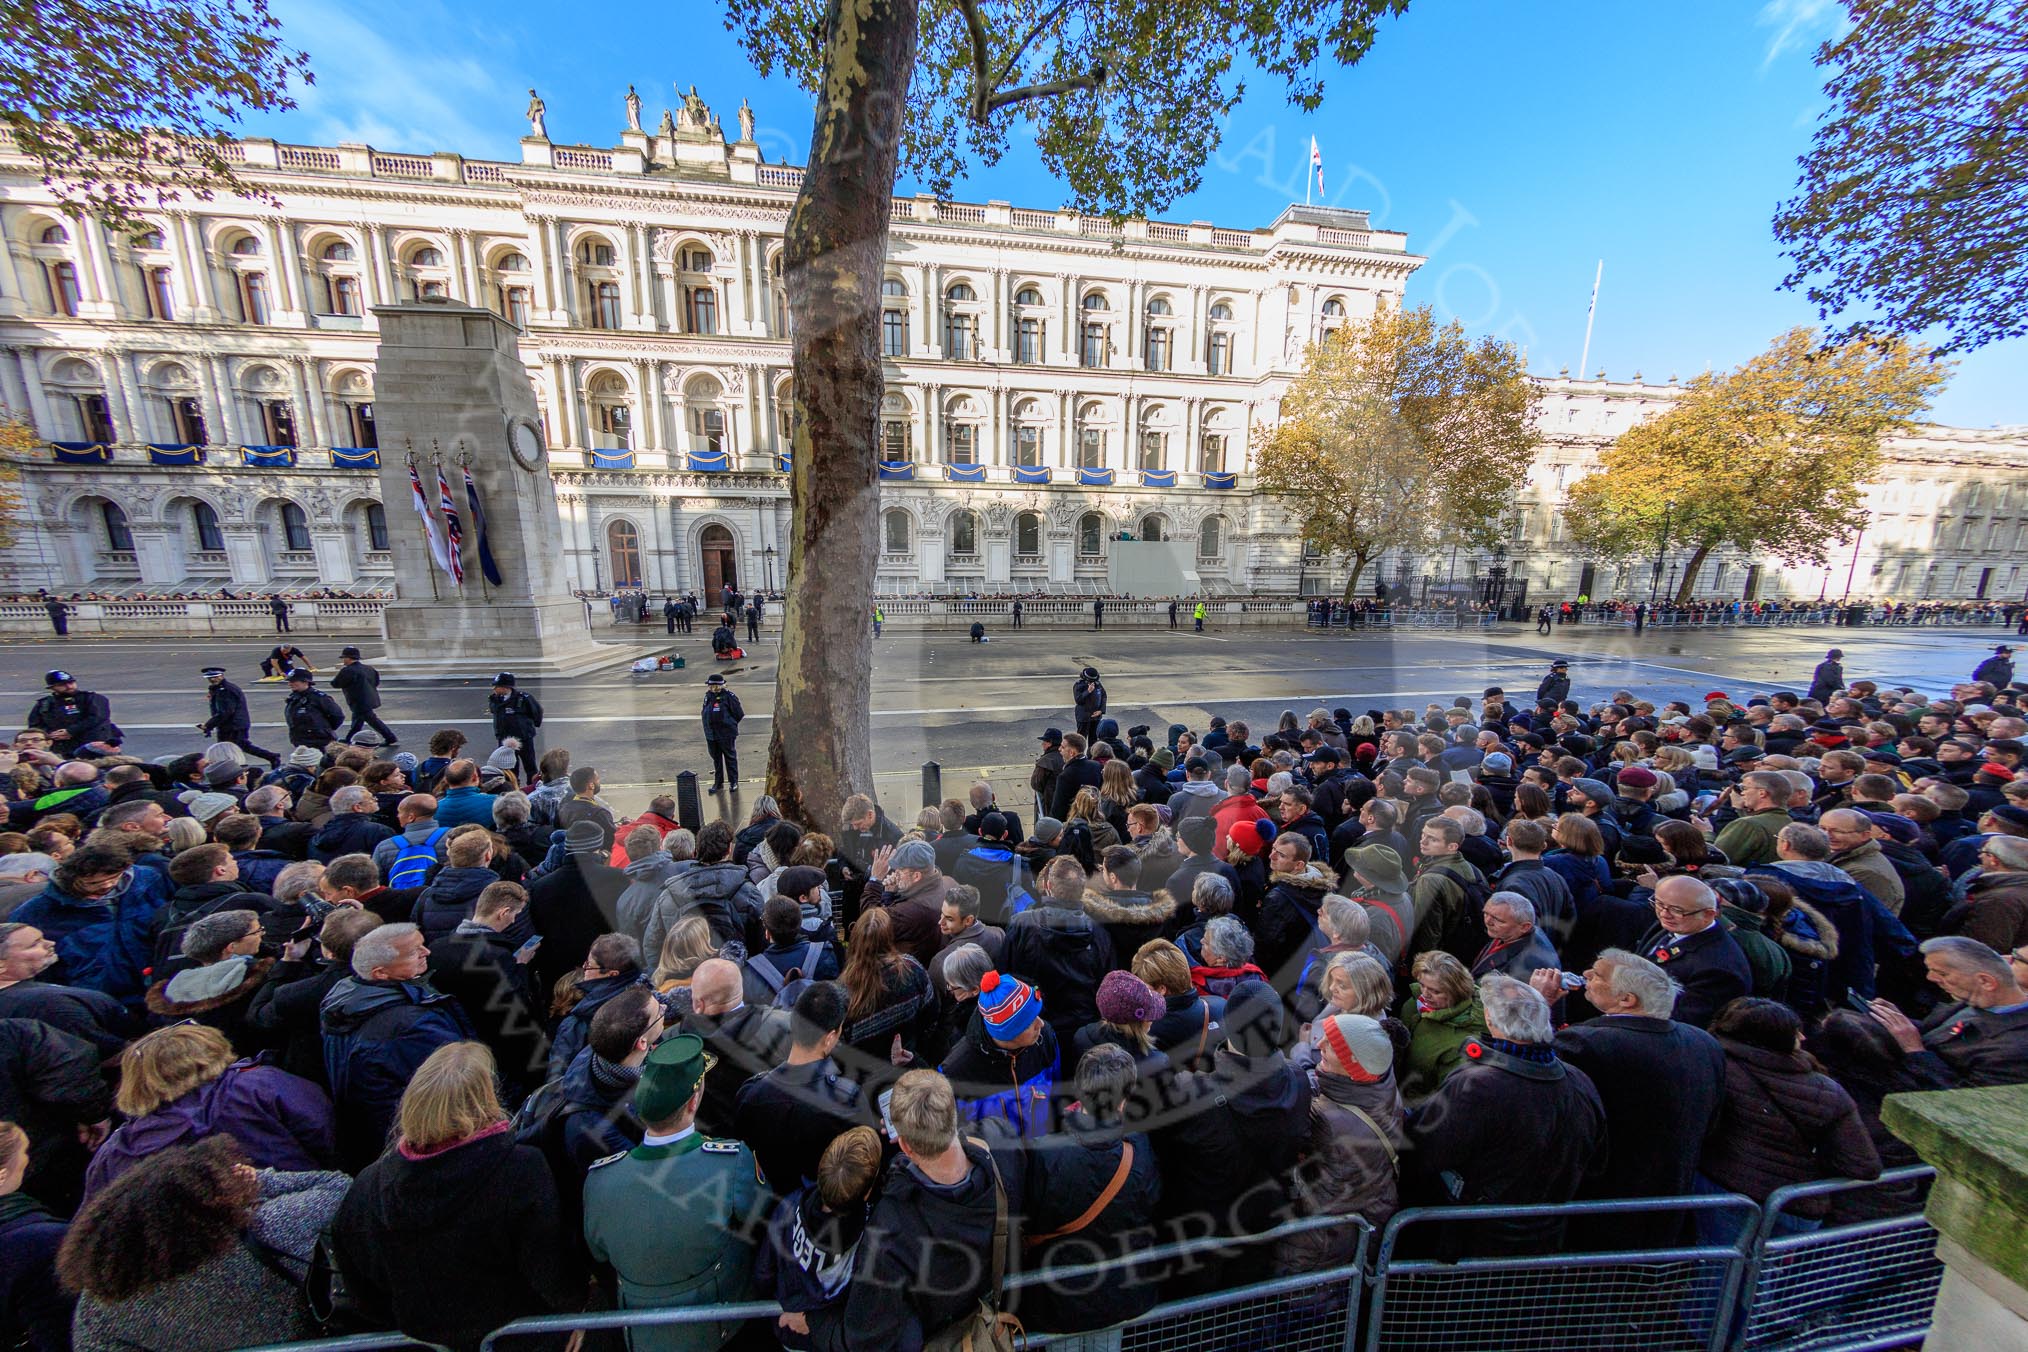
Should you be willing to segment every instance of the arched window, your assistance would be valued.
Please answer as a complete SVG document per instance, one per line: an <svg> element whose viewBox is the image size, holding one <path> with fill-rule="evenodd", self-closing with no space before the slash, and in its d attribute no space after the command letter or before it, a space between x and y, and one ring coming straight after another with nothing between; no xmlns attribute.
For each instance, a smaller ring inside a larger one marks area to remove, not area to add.
<svg viewBox="0 0 2028 1352"><path fill-rule="evenodd" d="M347 262L354 261L356 256L353 246L349 243L341 240L326 245L321 254L322 260L332 262Z"/></svg>
<svg viewBox="0 0 2028 1352"><path fill-rule="evenodd" d="M1109 305L1103 293L1094 292L1086 295L1081 302L1081 308L1088 311L1109 311Z"/></svg>
<svg viewBox="0 0 2028 1352"><path fill-rule="evenodd" d="M101 523L104 529L107 549L118 552L133 552L135 545L127 515L118 504L107 501L101 503L100 512Z"/></svg>
<svg viewBox="0 0 2028 1352"><path fill-rule="evenodd" d="M634 589L643 586L640 543L638 531L632 523L624 520L613 520L607 527L607 541L612 585L617 589Z"/></svg>
<svg viewBox="0 0 2028 1352"><path fill-rule="evenodd" d="M1151 316L1169 316L1172 312L1171 306L1165 298L1156 297L1149 300L1146 307L1146 313Z"/></svg>
<svg viewBox="0 0 2028 1352"><path fill-rule="evenodd" d="M952 302L970 302L976 300L976 293L967 283L959 282L950 286L947 290L946 299Z"/></svg>
<svg viewBox="0 0 2028 1352"><path fill-rule="evenodd" d="M1020 306L1039 306L1043 304L1041 293L1034 287L1024 287L1015 295L1015 305Z"/></svg>
<svg viewBox="0 0 2028 1352"><path fill-rule="evenodd" d="M1104 518L1098 512L1088 512L1081 516L1078 523L1078 553L1081 558L1091 559L1101 557L1103 553L1104 531Z"/></svg>
<svg viewBox="0 0 2028 1352"><path fill-rule="evenodd" d="M384 506L379 503L368 503L365 509L364 516L367 533L368 549L377 552L386 552L390 549L386 516Z"/></svg>
<svg viewBox="0 0 2028 1352"><path fill-rule="evenodd" d="M902 555L912 552L911 538L912 534L910 516L904 509L890 509L883 514L883 552L892 555Z"/></svg>
<svg viewBox="0 0 2028 1352"><path fill-rule="evenodd" d="M1209 317L1212 322L1229 322L1232 318L1232 310L1229 304L1222 302L1217 302L1212 305L1209 312Z"/></svg>
<svg viewBox="0 0 2028 1352"><path fill-rule="evenodd" d="M261 245L258 239L251 235L242 235L235 239L229 250L235 256L248 257L261 255Z"/></svg>
<svg viewBox="0 0 2028 1352"><path fill-rule="evenodd" d="M688 272L709 274L715 269L715 259L710 250L700 247L688 248L682 252L683 269Z"/></svg>
<svg viewBox="0 0 2028 1352"><path fill-rule="evenodd" d="M524 272L530 269L529 260L519 252L511 252L501 257L497 265L498 270L504 272Z"/></svg>
<svg viewBox="0 0 2028 1352"><path fill-rule="evenodd" d="M587 240L580 244L578 251L578 258L580 263L591 266L610 267L615 265L615 253L612 244L599 240Z"/></svg>
<svg viewBox="0 0 2028 1352"><path fill-rule="evenodd" d="M1143 541L1160 542L1165 539L1165 524L1161 515L1151 514L1141 519L1137 536Z"/></svg>
<svg viewBox="0 0 2028 1352"><path fill-rule="evenodd" d="M1137 468L1142 471L1160 471L1166 468L1166 433L1160 430L1143 428L1140 437Z"/></svg>
<svg viewBox="0 0 2028 1352"><path fill-rule="evenodd" d="M884 279L882 285L882 294L886 297L906 299L908 293L905 283L897 278L890 277Z"/></svg>
<svg viewBox="0 0 2028 1352"><path fill-rule="evenodd" d="M586 387L594 448L623 451L631 447L631 407L628 387L623 378L607 370L593 376Z"/></svg>
<svg viewBox="0 0 2028 1352"><path fill-rule="evenodd" d="M1327 319L1335 318L1340 319L1344 318L1346 314L1345 306L1342 300L1337 298L1331 298L1324 303L1321 313Z"/></svg>
<svg viewBox="0 0 2028 1352"><path fill-rule="evenodd" d="M975 555L978 551L978 519L976 513L968 510L962 510L953 515L950 536L950 552L955 555Z"/></svg>
<svg viewBox="0 0 2028 1352"><path fill-rule="evenodd" d="M61 225L53 224L43 229L39 237L39 243L47 245L59 245L67 243L69 239L67 231Z"/></svg>
<svg viewBox="0 0 2028 1352"><path fill-rule="evenodd" d="M907 292L905 284L897 278L885 278L882 284L882 293L887 302L882 310L882 352L885 357L906 357L908 350L908 312L906 306Z"/></svg>
<svg viewBox="0 0 2028 1352"><path fill-rule="evenodd" d="M1025 512L1017 515L1014 533L1014 554L1021 558L1035 558L1041 555L1042 519L1039 513Z"/></svg>
<svg viewBox="0 0 2028 1352"><path fill-rule="evenodd" d="M223 552L226 547L219 519L211 504L199 501L192 504L191 515L198 550L202 552Z"/></svg>
<svg viewBox="0 0 2028 1352"><path fill-rule="evenodd" d="M280 509L279 517L284 538L284 549L294 552L305 552L311 550L312 545L306 516L301 507L293 503L283 503Z"/></svg>
<svg viewBox="0 0 2028 1352"><path fill-rule="evenodd" d="M166 248L166 240L162 231L158 229L149 229L144 232L133 241L133 248L140 250L158 251Z"/></svg>
<svg viewBox="0 0 2028 1352"><path fill-rule="evenodd" d="M1222 517L1212 516L1205 519L1200 527L1197 548L1197 556L1201 559L1216 559L1222 557L1224 545L1224 523Z"/></svg>

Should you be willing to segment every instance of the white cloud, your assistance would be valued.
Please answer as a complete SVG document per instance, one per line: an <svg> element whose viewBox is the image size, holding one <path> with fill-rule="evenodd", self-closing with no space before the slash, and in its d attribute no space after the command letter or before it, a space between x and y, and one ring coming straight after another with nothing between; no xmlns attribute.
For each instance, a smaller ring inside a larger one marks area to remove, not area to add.
<svg viewBox="0 0 2028 1352"><path fill-rule="evenodd" d="M478 156L509 153L523 125L519 115L526 96L494 73L500 68L471 55L446 55L472 52L486 37L429 0L350 0L273 0L286 39L309 53L316 83L298 92L299 109L286 117L284 135L314 143L363 142L384 149L412 152L453 151Z"/></svg>
<svg viewBox="0 0 2028 1352"><path fill-rule="evenodd" d="M1820 42L1843 33L1850 24L1844 6L1837 0L1767 0L1757 15L1756 26L1775 30L1769 41L1761 67L1764 71L1782 57L1793 52L1812 53Z"/></svg>

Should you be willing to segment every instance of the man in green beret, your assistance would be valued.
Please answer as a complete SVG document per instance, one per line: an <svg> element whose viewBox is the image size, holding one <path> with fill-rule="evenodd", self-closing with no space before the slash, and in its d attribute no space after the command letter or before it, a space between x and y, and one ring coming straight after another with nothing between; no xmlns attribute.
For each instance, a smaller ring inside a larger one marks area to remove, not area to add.
<svg viewBox="0 0 2028 1352"><path fill-rule="evenodd" d="M772 1199L758 1183L754 1160L744 1143L700 1136L694 1124L710 1059L701 1038L683 1033L664 1039L648 1056L633 1097L634 1111L647 1128L640 1147L595 1162L585 1182L584 1233L592 1258L615 1277L619 1309L652 1309L733 1303L749 1299L754 1244L762 1232ZM628 1330L632 1352L716 1352L740 1330L737 1322L652 1326Z"/></svg>

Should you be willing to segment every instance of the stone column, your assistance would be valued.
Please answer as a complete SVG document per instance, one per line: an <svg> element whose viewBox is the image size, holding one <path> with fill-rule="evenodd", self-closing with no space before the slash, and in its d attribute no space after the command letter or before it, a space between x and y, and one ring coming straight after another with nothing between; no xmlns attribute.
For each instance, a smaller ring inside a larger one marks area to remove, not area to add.
<svg viewBox="0 0 2028 1352"><path fill-rule="evenodd" d="M214 444L230 446L242 445L245 440L241 433L241 413L224 357L212 355L203 364L208 371L211 400L207 407L207 418L216 413L218 421L214 427L208 422Z"/></svg>
<svg viewBox="0 0 2028 1352"><path fill-rule="evenodd" d="M2020 1147L2028 1138L2028 1084L2003 1087L1892 1095L1884 1103L1882 1121L1938 1171L1924 1214L1939 1233L1937 1252L1947 1267L1924 1348L1928 1352L1958 1352L1973 1348L2015 1348L2028 1346L2028 1159Z"/></svg>
<svg viewBox="0 0 2028 1352"><path fill-rule="evenodd" d="M379 306L397 302L399 297L387 246L385 228L376 222L366 225L371 284L378 299L377 304L369 309L369 315Z"/></svg>
<svg viewBox="0 0 2028 1352"><path fill-rule="evenodd" d="M209 255L202 232L195 217L188 214L179 214L172 218L172 231L177 236L179 257L184 275L189 279L191 306L190 318L197 322L216 322L222 317Z"/></svg>
<svg viewBox="0 0 2028 1352"><path fill-rule="evenodd" d="M24 301L30 293L21 281L11 249L0 243L0 316L17 316L25 313Z"/></svg>
<svg viewBox="0 0 2028 1352"><path fill-rule="evenodd" d="M524 252L529 256L532 274L531 297L531 319L540 314L545 319L553 319L555 310L553 285L554 267L550 257L551 238L547 218L530 216L528 220L530 232Z"/></svg>
<svg viewBox="0 0 2028 1352"><path fill-rule="evenodd" d="M81 274L84 299L80 309L81 317L108 319L116 318L118 313L118 290L103 226L95 218L87 217L80 224L81 243L80 256L84 264Z"/></svg>
<svg viewBox="0 0 2028 1352"><path fill-rule="evenodd" d="M132 442L145 440L144 429L140 428L130 408L126 382L122 379L123 354L118 348L106 348L101 355L100 370L102 384L108 404L108 412L114 428L116 442Z"/></svg>
<svg viewBox="0 0 2028 1352"><path fill-rule="evenodd" d="M306 288L308 282L302 262L295 226L287 222L278 222L273 231L279 246L275 264L277 271L285 277L290 300L288 308L292 313L293 321L298 324L307 324L311 306Z"/></svg>
<svg viewBox="0 0 2028 1352"><path fill-rule="evenodd" d="M325 448L336 444L331 434L329 413L316 360L309 357L301 357L292 362L295 383L308 426L309 438L305 444Z"/></svg>

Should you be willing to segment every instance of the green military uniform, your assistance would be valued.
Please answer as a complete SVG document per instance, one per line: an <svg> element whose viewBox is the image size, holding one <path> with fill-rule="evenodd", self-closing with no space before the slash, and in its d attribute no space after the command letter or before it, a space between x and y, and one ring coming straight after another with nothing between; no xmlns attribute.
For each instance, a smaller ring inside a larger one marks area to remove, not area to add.
<svg viewBox="0 0 2028 1352"><path fill-rule="evenodd" d="M701 1136L693 1131L675 1142L640 1147L596 1161L585 1179L584 1233L592 1258L615 1273L619 1307L625 1310L717 1305L749 1299L754 1243L763 1232L770 1196L758 1185L755 1161L744 1143ZM636 1112L646 1120L658 1120L671 1093L678 1108L693 1096L704 1069L703 1043L692 1035L667 1038L651 1053L635 1098ZM740 1330L739 1322L646 1326L627 1331L633 1352L716 1352Z"/></svg>

